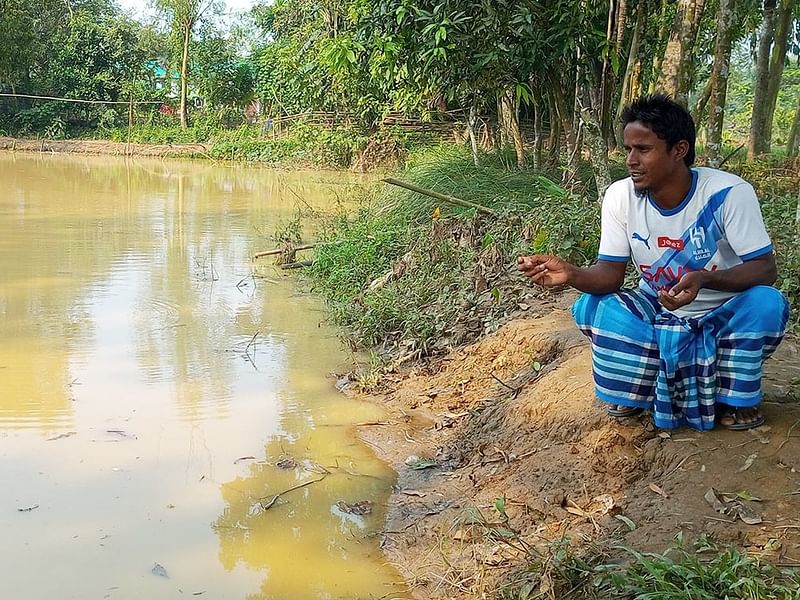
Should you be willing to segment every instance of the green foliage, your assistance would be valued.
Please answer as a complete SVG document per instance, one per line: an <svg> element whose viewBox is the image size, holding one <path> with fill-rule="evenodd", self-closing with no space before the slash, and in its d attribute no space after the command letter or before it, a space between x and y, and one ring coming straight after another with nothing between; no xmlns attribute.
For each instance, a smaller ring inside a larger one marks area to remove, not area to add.
<svg viewBox="0 0 800 600"><path fill-rule="evenodd" d="M532 238L544 252L557 250L583 264L597 253L597 204L568 193L545 178L529 172L508 172L503 156L487 155L481 167L475 168L469 154L460 147L442 146L413 153L401 178L437 192L455 196L495 209L502 217L488 220L464 209L397 188L373 188L362 200L361 208L353 215L341 214L325 225L322 245L317 248L312 274L316 289L327 298L335 320L363 345L402 346L408 350L430 353L449 343L458 343L493 326L494 321L515 305L520 289L506 289L508 268L514 269L517 254L528 250ZM490 261L495 269L483 286L479 265Z"/></svg>
<svg viewBox="0 0 800 600"><path fill-rule="evenodd" d="M293 163L299 165L323 167L348 167L352 162L355 153L366 144L366 137L351 129L343 128L334 130L310 125L299 124L291 127L288 134L272 139L254 138L258 129L251 127L243 127L235 131L216 136L209 154L214 158L272 163Z"/></svg>
<svg viewBox="0 0 800 600"><path fill-rule="evenodd" d="M237 56L231 40L218 34L211 32L193 45L192 57L192 67L193 79L200 94L214 107L228 106L243 107L253 99L255 80L255 67L250 61Z"/></svg>
<svg viewBox="0 0 800 600"><path fill-rule="evenodd" d="M696 554L679 547L673 552L675 556L636 552L628 549L633 561L626 568L602 567L596 584L614 597L629 598L658 598L662 600L715 600L719 598L771 600L787 600L800 598L800 577L794 573L782 572L769 564L750 557L736 549L730 549L709 560L704 560Z"/></svg>
<svg viewBox="0 0 800 600"><path fill-rule="evenodd" d="M732 165L731 169L748 181L754 186L761 200L762 213L777 255L778 269L778 280L776 285L788 298L792 308L790 328L796 333L800 333L800 257L800 224L795 220L800 204L800 175L792 163L780 158L769 158L747 163L743 161Z"/></svg>
<svg viewBox="0 0 800 600"><path fill-rule="evenodd" d="M565 539L552 544L547 553L536 558L524 572L512 575L500 591L503 600L534 600L542 587L558 598L606 600L720 600L800 600L800 575L795 571L782 570L733 548L722 551L705 536L700 536L693 549L677 545L664 554L643 553L624 547L606 548L592 546L579 553ZM623 561L610 559L609 552L623 553Z"/></svg>

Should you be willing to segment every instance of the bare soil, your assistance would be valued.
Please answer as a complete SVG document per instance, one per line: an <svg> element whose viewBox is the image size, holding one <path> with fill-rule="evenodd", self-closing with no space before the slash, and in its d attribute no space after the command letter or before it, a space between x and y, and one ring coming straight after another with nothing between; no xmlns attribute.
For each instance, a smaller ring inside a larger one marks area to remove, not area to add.
<svg viewBox="0 0 800 600"><path fill-rule="evenodd" d="M619 421L608 417L594 396L589 345L575 326L568 309L573 297L566 293L538 316L513 318L494 333L429 364L386 375L386 389L368 398L388 407L390 421L361 427L361 435L398 473L397 489L391 500L382 545L389 560L398 566L417 598L497 598L507 578L525 567L535 553L566 537L577 547L612 538L640 551L665 551L679 532L690 540L704 532L722 544L732 544L782 565L800 562L800 408L793 400L800 369L797 340L786 340L766 369L764 413L768 424L752 431L735 432L722 429L701 433L686 429L659 433L647 416ZM703 496L712 487L721 492L740 492L761 499L743 502L763 519L756 526L716 512ZM506 519L495 507L497 498L505 498Z"/></svg>
<svg viewBox="0 0 800 600"><path fill-rule="evenodd" d="M22 139L7 137L0 137L0 150L62 153L66 152L99 155L118 155L164 157L194 157L207 155L208 147L203 144L132 144L100 140L62 140Z"/></svg>

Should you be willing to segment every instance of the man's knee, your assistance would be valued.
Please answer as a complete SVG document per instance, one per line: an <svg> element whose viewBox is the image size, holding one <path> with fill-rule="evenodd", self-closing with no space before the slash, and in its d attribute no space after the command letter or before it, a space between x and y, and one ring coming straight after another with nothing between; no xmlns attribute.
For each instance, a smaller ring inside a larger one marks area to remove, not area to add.
<svg viewBox="0 0 800 600"><path fill-rule="evenodd" d="M598 295L582 293L572 307L572 314L575 321L579 328L583 329L588 328L593 324L596 313L600 303L613 296L612 294L602 295Z"/></svg>
<svg viewBox="0 0 800 600"><path fill-rule="evenodd" d="M784 329L788 321L789 313L789 306L788 302L782 293L772 286L759 285L742 292L739 297L747 303L748 320L759 323L761 328L766 331L780 331Z"/></svg>

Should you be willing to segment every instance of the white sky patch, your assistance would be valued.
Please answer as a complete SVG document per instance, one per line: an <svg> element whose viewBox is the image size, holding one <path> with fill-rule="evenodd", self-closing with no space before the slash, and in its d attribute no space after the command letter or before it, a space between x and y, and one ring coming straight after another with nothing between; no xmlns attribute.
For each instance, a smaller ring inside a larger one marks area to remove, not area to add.
<svg viewBox="0 0 800 600"><path fill-rule="evenodd" d="M117 0L118 4L125 10L138 19L142 19L152 16L153 12L151 4L149 0ZM250 9L256 0L223 0L227 12L240 11L245 11Z"/></svg>

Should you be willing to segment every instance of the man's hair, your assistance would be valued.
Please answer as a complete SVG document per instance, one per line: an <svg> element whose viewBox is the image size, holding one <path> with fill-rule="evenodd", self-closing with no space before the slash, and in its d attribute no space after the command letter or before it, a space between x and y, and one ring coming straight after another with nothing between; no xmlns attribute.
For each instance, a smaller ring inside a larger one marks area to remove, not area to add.
<svg viewBox="0 0 800 600"><path fill-rule="evenodd" d="M632 122L638 121L655 133L659 138L665 140L667 147L670 151L676 143L682 140L686 140L690 146L684 158L685 163L688 168L694 163L696 134L695 125L688 111L665 94L655 94L639 97L623 110L621 117L623 128Z"/></svg>

